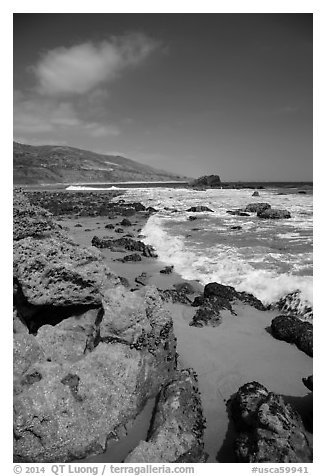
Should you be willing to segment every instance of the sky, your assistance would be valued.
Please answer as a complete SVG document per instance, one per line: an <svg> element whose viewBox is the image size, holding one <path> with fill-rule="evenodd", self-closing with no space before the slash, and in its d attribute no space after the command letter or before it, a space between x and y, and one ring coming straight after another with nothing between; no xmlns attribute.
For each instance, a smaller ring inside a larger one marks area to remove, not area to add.
<svg viewBox="0 0 326 476"><path fill-rule="evenodd" d="M222 180L265 181L302 181L313 180L313 47L312 14L189 14L82 14L30 14L14 14L14 140L29 144L62 144L108 154L121 155L158 168L193 177L209 174L219 174Z"/></svg>

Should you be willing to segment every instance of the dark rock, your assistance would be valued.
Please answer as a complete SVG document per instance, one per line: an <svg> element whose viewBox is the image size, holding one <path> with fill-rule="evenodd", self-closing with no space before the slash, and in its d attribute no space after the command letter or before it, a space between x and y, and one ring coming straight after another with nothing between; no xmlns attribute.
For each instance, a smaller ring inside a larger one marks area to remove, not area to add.
<svg viewBox="0 0 326 476"><path fill-rule="evenodd" d="M235 210L228 210L225 212L232 215L243 216L250 216L250 214L246 212L242 209L237 209Z"/></svg>
<svg viewBox="0 0 326 476"><path fill-rule="evenodd" d="M257 212L257 216L260 218L267 219L287 219L291 218L291 216L290 212L286 210L276 209L268 209Z"/></svg>
<svg viewBox="0 0 326 476"><path fill-rule="evenodd" d="M180 292L175 289L168 289L164 290L159 290L161 298L165 301L172 301L172 303L179 303L188 305L192 302L191 301L188 296L184 292Z"/></svg>
<svg viewBox="0 0 326 476"><path fill-rule="evenodd" d="M130 284L127 278L121 276L117 277L119 278L120 282L124 287L129 288L130 286Z"/></svg>
<svg viewBox="0 0 326 476"><path fill-rule="evenodd" d="M129 219L124 218L121 222L120 225L123 226L127 227L132 226L132 224Z"/></svg>
<svg viewBox="0 0 326 476"><path fill-rule="evenodd" d="M159 210L157 210L153 207L150 206L146 208L146 211L150 213L155 213Z"/></svg>
<svg viewBox="0 0 326 476"><path fill-rule="evenodd" d="M238 300L244 303L252 306L260 310L264 310L266 309L262 302L249 293L241 292L237 292L232 286L225 286L215 282L206 285L204 289L204 293L194 299L192 306L199 308L193 318L189 325L197 327L203 327L204 325L217 326L221 323L221 319L220 310L229 310L232 315L236 315L232 307L232 303Z"/></svg>
<svg viewBox="0 0 326 476"><path fill-rule="evenodd" d="M104 226L106 227L104 228L109 229L114 229L114 225L112 224L108 224Z"/></svg>
<svg viewBox="0 0 326 476"><path fill-rule="evenodd" d="M171 274L173 271L174 267L173 265L171 266L167 266L161 270L160 271L161 274Z"/></svg>
<svg viewBox="0 0 326 476"><path fill-rule="evenodd" d="M141 256L139 254L135 253L132 254L128 255L127 255L122 258L117 260L117 261L126 262L138 262L142 260Z"/></svg>
<svg viewBox="0 0 326 476"><path fill-rule="evenodd" d="M205 425L196 375L192 369L185 369L177 373L175 378L162 389L157 400L156 409L146 441L142 441L126 458L125 463L174 463L204 463L207 459L207 455L204 451L204 444L203 437Z"/></svg>
<svg viewBox="0 0 326 476"><path fill-rule="evenodd" d="M231 226L230 229L233 230L241 230L242 228L242 226Z"/></svg>
<svg viewBox="0 0 326 476"><path fill-rule="evenodd" d="M247 212L253 212L258 213L265 210L270 209L271 209L271 205L267 203L251 203L247 205L244 211Z"/></svg>
<svg viewBox="0 0 326 476"><path fill-rule="evenodd" d="M193 216L189 216L188 219L189 221L193 221L197 219L199 217Z"/></svg>
<svg viewBox="0 0 326 476"><path fill-rule="evenodd" d="M115 232L118 233L124 233L124 229L123 228L119 228L119 227L115 229Z"/></svg>
<svg viewBox="0 0 326 476"><path fill-rule="evenodd" d="M82 225L78 223L74 225L76 226L74 227L82 227Z"/></svg>
<svg viewBox="0 0 326 476"><path fill-rule="evenodd" d="M258 191L254 191L252 195L253 196L259 196L259 192Z"/></svg>
<svg viewBox="0 0 326 476"><path fill-rule="evenodd" d="M217 175L211 175L207 176L202 176L190 182L189 185L196 188L197 187L202 188L200 187L207 188L220 188L221 186L221 181L219 176Z"/></svg>
<svg viewBox="0 0 326 476"><path fill-rule="evenodd" d="M286 342L295 344L298 348L310 356L313 356L313 327L311 323L306 321L301 321L298 317L281 315L274 318L271 323L271 331L273 336L278 339L286 341Z"/></svg>
<svg viewBox="0 0 326 476"><path fill-rule="evenodd" d="M205 206L193 206L186 210L188 212L212 212L214 211Z"/></svg>
<svg viewBox="0 0 326 476"><path fill-rule="evenodd" d="M265 387L257 382L251 382L242 386L234 396L227 402L236 427L240 433L235 442L235 454L238 462L247 463L295 463L312 462L312 450L301 418L297 412L278 395L268 391Z"/></svg>
<svg viewBox="0 0 326 476"><path fill-rule="evenodd" d="M303 190L299 190L298 193L299 194L306 194L307 192Z"/></svg>
<svg viewBox="0 0 326 476"><path fill-rule="evenodd" d="M305 386L311 391L313 391L313 375L311 375L306 378L302 378L302 381Z"/></svg>
<svg viewBox="0 0 326 476"><path fill-rule="evenodd" d="M154 249L151 245L145 245L143 242L134 240L134 239L125 237L117 239L104 239L106 238L101 239L96 236L94 236L92 240L92 245L98 248L107 248L112 251L116 251L120 252L122 248L131 251L136 251L141 252L143 256L148 257L152 257L156 258L157 255Z"/></svg>

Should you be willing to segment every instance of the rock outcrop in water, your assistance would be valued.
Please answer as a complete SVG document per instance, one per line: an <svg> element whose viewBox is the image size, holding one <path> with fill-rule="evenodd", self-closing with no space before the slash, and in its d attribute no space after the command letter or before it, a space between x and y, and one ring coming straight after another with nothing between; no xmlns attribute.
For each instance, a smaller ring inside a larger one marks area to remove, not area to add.
<svg viewBox="0 0 326 476"><path fill-rule="evenodd" d="M104 452L121 428L136 417L144 407L149 398L154 398L170 381L173 388L176 365L175 341L172 319L155 288L144 287L141 291L131 292L121 285L121 280L110 272L98 251L75 245L65 234L60 235L50 216L46 233L37 233L37 238L33 238L38 214L45 216L42 209L33 208L30 229L28 225L28 202L17 196L17 216L25 213L24 233L20 233L18 222L15 226L16 237L14 257L15 291L14 326L14 460L18 462L67 462ZM195 457L195 445L200 439L185 442L182 429L174 438L175 446ZM185 428L197 429L191 412L183 417ZM180 382L180 392L188 384ZM161 413L165 419L165 405Z"/></svg>
<svg viewBox="0 0 326 476"><path fill-rule="evenodd" d="M300 320L298 317L285 315L281 315L274 318L271 323L271 331L273 336L278 339L286 341L286 342L295 344L297 347L308 355L312 357L313 355L313 325L309 322Z"/></svg>
<svg viewBox="0 0 326 476"><path fill-rule="evenodd" d="M288 210L278 209L273 209L272 208L268 209L262 210L256 213L259 218L268 219L287 219L291 218L291 214Z"/></svg>
<svg viewBox="0 0 326 476"><path fill-rule="evenodd" d="M202 176L197 179L194 180L189 183L190 186L196 188L204 188L202 189L209 188L220 188L221 186L221 181L219 176L217 175L210 175L208 176Z"/></svg>
<svg viewBox="0 0 326 476"><path fill-rule="evenodd" d="M232 287L213 282L206 285L204 289L204 293L200 296L194 299L192 306L199 308L189 325L197 327L202 327L205 325L209 325L214 327L219 325L221 321L220 310L228 310L232 315L236 315L232 307L232 303L239 301L252 306L259 310L264 310L266 309L262 302L256 298L251 294L243 292L238 292Z"/></svg>
<svg viewBox="0 0 326 476"><path fill-rule="evenodd" d="M251 203L246 206L244 210L245 212L258 213L262 211L267 209L271 209L271 205L267 203L262 202L259 202L255 203Z"/></svg>
<svg viewBox="0 0 326 476"><path fill-rule="evenodd" d="M313 320L313 308L308 302L303 300L301 294L299 290L293 292L288 294L280 299L274 304L269 307L272 309L276 309L280 311L284 315L289 315L298 317L303 320Z"/></svg>
<svg viewBox="0 0 326 476"><path fill-rule="evenodd" d="M213 210L212 210L206 206L193 206L186 210L188 212L213 212Z"/></svg>
<svg viewBox="0 0 326 476"><path fill-rule="evenodd" d="M157 255L154 249L151 245L147 245L140 241L137 241L131 238L127 238L125 237L117 239L101 238L94 236L92 240L92 245L98 248L107 248L114 252L115 251L119 252L122 249L141 252L143 256L148 257L157 258Z"/></svg>
<svg viewBox="0 0 326 476"><path fill-rule="evenodd" d="M172 381L165 386L161 391L158 397L156 405L156 411L146 441L142 441L126 458L125 463L148 463L152 462L159 463L183 463L206 462L207 456L204 451L203 432L205 425L205 419L203 418L196 374L190 369L186 369L179 372Z"/></svg>
<svg viewBox="0 0 326 476"><path fill-rule="evenodd" d="M264 386L257 382L251 382L242 386L235 395L231 397L228 403L229 408L239 434L234 444L235 454L238 462L245 463L305 463L312 462L312 449L300 416L290 405L285 403L281 396L268 391Z"/></svg>

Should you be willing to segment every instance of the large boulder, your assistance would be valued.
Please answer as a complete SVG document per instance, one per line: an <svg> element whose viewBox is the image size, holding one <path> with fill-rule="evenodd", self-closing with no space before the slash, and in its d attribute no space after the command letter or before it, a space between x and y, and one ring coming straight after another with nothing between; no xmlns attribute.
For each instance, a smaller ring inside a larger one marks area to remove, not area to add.
<svg viewBox="0 0 326 476"><path fill-rule="evenodd" d="M142 255L146 257L152 257L156 258L158 256L154 249L151 245L147 245L141 241L137 241L131 238L127 237L119 238L120 239L101 238L94 236L92 240L92 246L99 248L107 248L115 252L121 252L123 249L131 251L136 251L141 252Z"/></svg>
<svg viewBox="0 0 326 476"><path fill-rule="evenodd" d="M312 462L312 449L300 416L290 405L285 403L281 396L268 391L265 387L257 382L251 382L242 386L234 396L229 400L228 405L237 429L240 433L235 442L234 448L237 461L243 463L305 463Z"/></svg>
<svg viewBox="0 0 326 476"><path fill-rule="evenodd" d="M261 210L257 212L257 216L260 218L267 219L287 219L291 218L291 214L288 210L278 209L264 209L266 210Z"/></svg>
<svg viewBox="0 0 326 476"><path fill-rule="evenodd" d="M286 342L295 344L298 348L310 356L313 356L313 325L309 322L300 320L297 316L280 315L274 318L271 323L271 331L273 336L278 339L286 341Z"/></svg>
<svg viewBox="0 0 326 476"><path fill-rule="evenodd" d="M303 298L299 290L293 292L288 294L281 298L275 304L271 306L272 309L276 309L280 311L284 315L289 315L298 317L303 320L313 320L313 309L311 305L305 300Z"/></svg>
<svg viewBox="0 0 326 476"><path fill-rule="evenodd" d="M258 202L256 203L251 203L246 206L244 210L246 212L256 213L269 209L271 209L271 205L267 203L262 202Z"/></svg>
<svg viewBox="0 0 326 476"><path fill-rule="evenodd" d="M160 393L157 402L155 415L146 441L142 441L126 458L125 463L193 463L206 462L207 456L204 451L203 432L205 425L205 420L202 414L200 398L198 391L197 377L192 369L186 369L179 372L172 381L163 388Z"/></svg>

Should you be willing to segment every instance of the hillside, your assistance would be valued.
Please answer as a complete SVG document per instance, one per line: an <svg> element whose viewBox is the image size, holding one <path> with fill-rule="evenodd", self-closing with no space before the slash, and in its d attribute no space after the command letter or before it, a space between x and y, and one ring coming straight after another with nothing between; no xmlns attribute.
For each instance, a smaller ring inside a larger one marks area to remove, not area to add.
<svg viewBox="0 0 326 476"><path fill-rule="evenodd" d="M118 156L99 154L93 152L66 146L33 146L14 142L13 147L13 184L69 183L73 183L138 181L163 181L184 180L188 178L171 173L153 168L124 157Z"/></svg>

